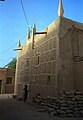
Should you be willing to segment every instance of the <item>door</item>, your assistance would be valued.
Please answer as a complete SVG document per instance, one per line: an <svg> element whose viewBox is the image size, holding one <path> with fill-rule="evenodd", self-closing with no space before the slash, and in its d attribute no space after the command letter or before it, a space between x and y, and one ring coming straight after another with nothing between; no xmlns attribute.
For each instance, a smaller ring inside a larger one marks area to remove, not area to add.
<svg viewBox="0 0 83 120"><path fill-rule="evenodd" d="M2 80L0 80L0 93L1 95L2 87Z"/></svg>

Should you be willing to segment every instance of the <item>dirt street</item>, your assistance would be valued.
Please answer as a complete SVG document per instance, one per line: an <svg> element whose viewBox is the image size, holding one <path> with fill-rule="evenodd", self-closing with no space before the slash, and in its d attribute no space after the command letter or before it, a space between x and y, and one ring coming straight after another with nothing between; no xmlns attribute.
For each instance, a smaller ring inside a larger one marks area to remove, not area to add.
<svg viewBox="0 0 83 120"><path fill-rule="evenodd" d="M83 120L83 118L63 118L49 117L48 113L42 113L38 112L39 109L32 106L30 106L22 102L17 101L11 98L0 98L0 120Z"/></svg>

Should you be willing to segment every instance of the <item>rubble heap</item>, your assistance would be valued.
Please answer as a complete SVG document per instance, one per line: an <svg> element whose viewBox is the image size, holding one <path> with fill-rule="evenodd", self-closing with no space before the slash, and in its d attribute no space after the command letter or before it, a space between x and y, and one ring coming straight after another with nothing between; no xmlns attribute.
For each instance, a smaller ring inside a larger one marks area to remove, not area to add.
<svg viewBox="0 0 83 120"><path fill-rule="evenodd" d="M83 96L81 92L77 91L71 91L69 92L64 92L63 96L62 97L58 97L58 98L48 96L47 98L43 98L39 95L33 97L33 102L34 102L42 106L46 107L47 110L50 115L64 117L82 117L83 115Z"/></svg>

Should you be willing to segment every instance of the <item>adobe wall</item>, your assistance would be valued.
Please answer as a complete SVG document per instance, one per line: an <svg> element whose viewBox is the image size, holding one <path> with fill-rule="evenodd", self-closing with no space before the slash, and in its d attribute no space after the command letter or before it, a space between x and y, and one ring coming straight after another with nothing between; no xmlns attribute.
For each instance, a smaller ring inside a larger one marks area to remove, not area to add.
<svg viewBox="0 0 83 120"><path fill-rule="evenodd" d="M80 90L83 94L83 29L79 29L76 37L77 39L77 44L78 42L77 46L78 45L77 53L80 55L78 56L74 59L74 67L73 65L74 73L74 78L75 86L74 84L75 89Z"/></svg>
<svg viewBox="0 0 83 120"><path fill-rule="evenodd" d="M12 84L6 84L6 81L5 84L5 93L14 93L15 81L15 69L7 68L6 69L6 80L8 76L9 77L12 77Z"/></svg>
<svg viewBox="0 0 83 120"><path fill-rule="evenodd" d="M22 96L23 92L23 84L29 84L30 98L36 94L39 93L42 95L40 96L56 96L57 94L57 76L56 72L58 68L57 68L58 62L55 61L59 60L57 58L58 51L57 50L58 39L59 23L59 18L51 24L44 30L42 30L47 32L47 34L39 35L35 35L34 38L34 50L32 47L32 38L28 40L24 46L22 46L22 51L19 51L18 54L17 68L16 77L16 91L19 96ZM27 67L27 60L29 57L29 64Z"/></svg>
<svg viewBox="0 0 83 120"><path fill-rule="evenodd" d="M57 88L56 90L57 86L56 73L56 42L58 38L57 33L57 31L53 30L53 32L52 30L50 34L48 31L47 36L44 37L44 38L37 41L35 37L35 43L34 54L33 56L33 51L29 54L31 54L30 59L31 59L30 66L30 90L31 94L30 92L30 97L36 95L34 94L40 93L42 97L43 96L56 96L57 94ZM38 58L39 60L39 65L38 62Z"/></svg>
<svg viewBox="0 0 83 120"><path fill-rule="evenodd" d="M61 19L61 23L59 38L60 38L59 43L60 52L59 56L60 62L60 73L59 71L60 76L60 80L59 84L60 92L61 93L64 91L75 90L73 89L78 90L79 90L83 92L83 82L82 80L83 76L82 72L83 74L83 58L82 60L83 52L83 26L82 24L68 19L62 18Z"/></svg>
<svg viewBox="0 0 83 120"><path fill-rule="evenodd" d="M15 79L15 69L4 68L0 68L0 80L2 80L1 90L1 94L10 93L14 93L14 89ZM13 82L11 83L13 84L8 84L6 83L7 77L12 77Z"/></svg>

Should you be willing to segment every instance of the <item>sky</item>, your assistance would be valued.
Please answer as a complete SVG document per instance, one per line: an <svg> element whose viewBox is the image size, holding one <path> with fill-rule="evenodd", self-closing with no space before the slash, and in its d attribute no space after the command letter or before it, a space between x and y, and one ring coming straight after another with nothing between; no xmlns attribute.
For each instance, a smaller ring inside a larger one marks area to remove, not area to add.
<svg viewBox="0 0 83 120"><path fill-rule="evenodd" d="M22 0L22 1L24 7L28 22L28 26L27 23L23 12L21 1L21 0L5 0L4 2L0 1L0 67L4 67L7 64L14 58L17 56L17 51L13 51L16 47L17 49L18 38L19 40L20 38L22 46L26 41L26 37L25 37L27 34L28 28L29 27L27 26L33 27L34 22L35 22L37 27L37 31L41 31L42 30L47 26L53 22L58 16L57 11L58 13L58 10L59 0ZM64 9L64 17L83 23L83 0L62 0Z"/></svg>

